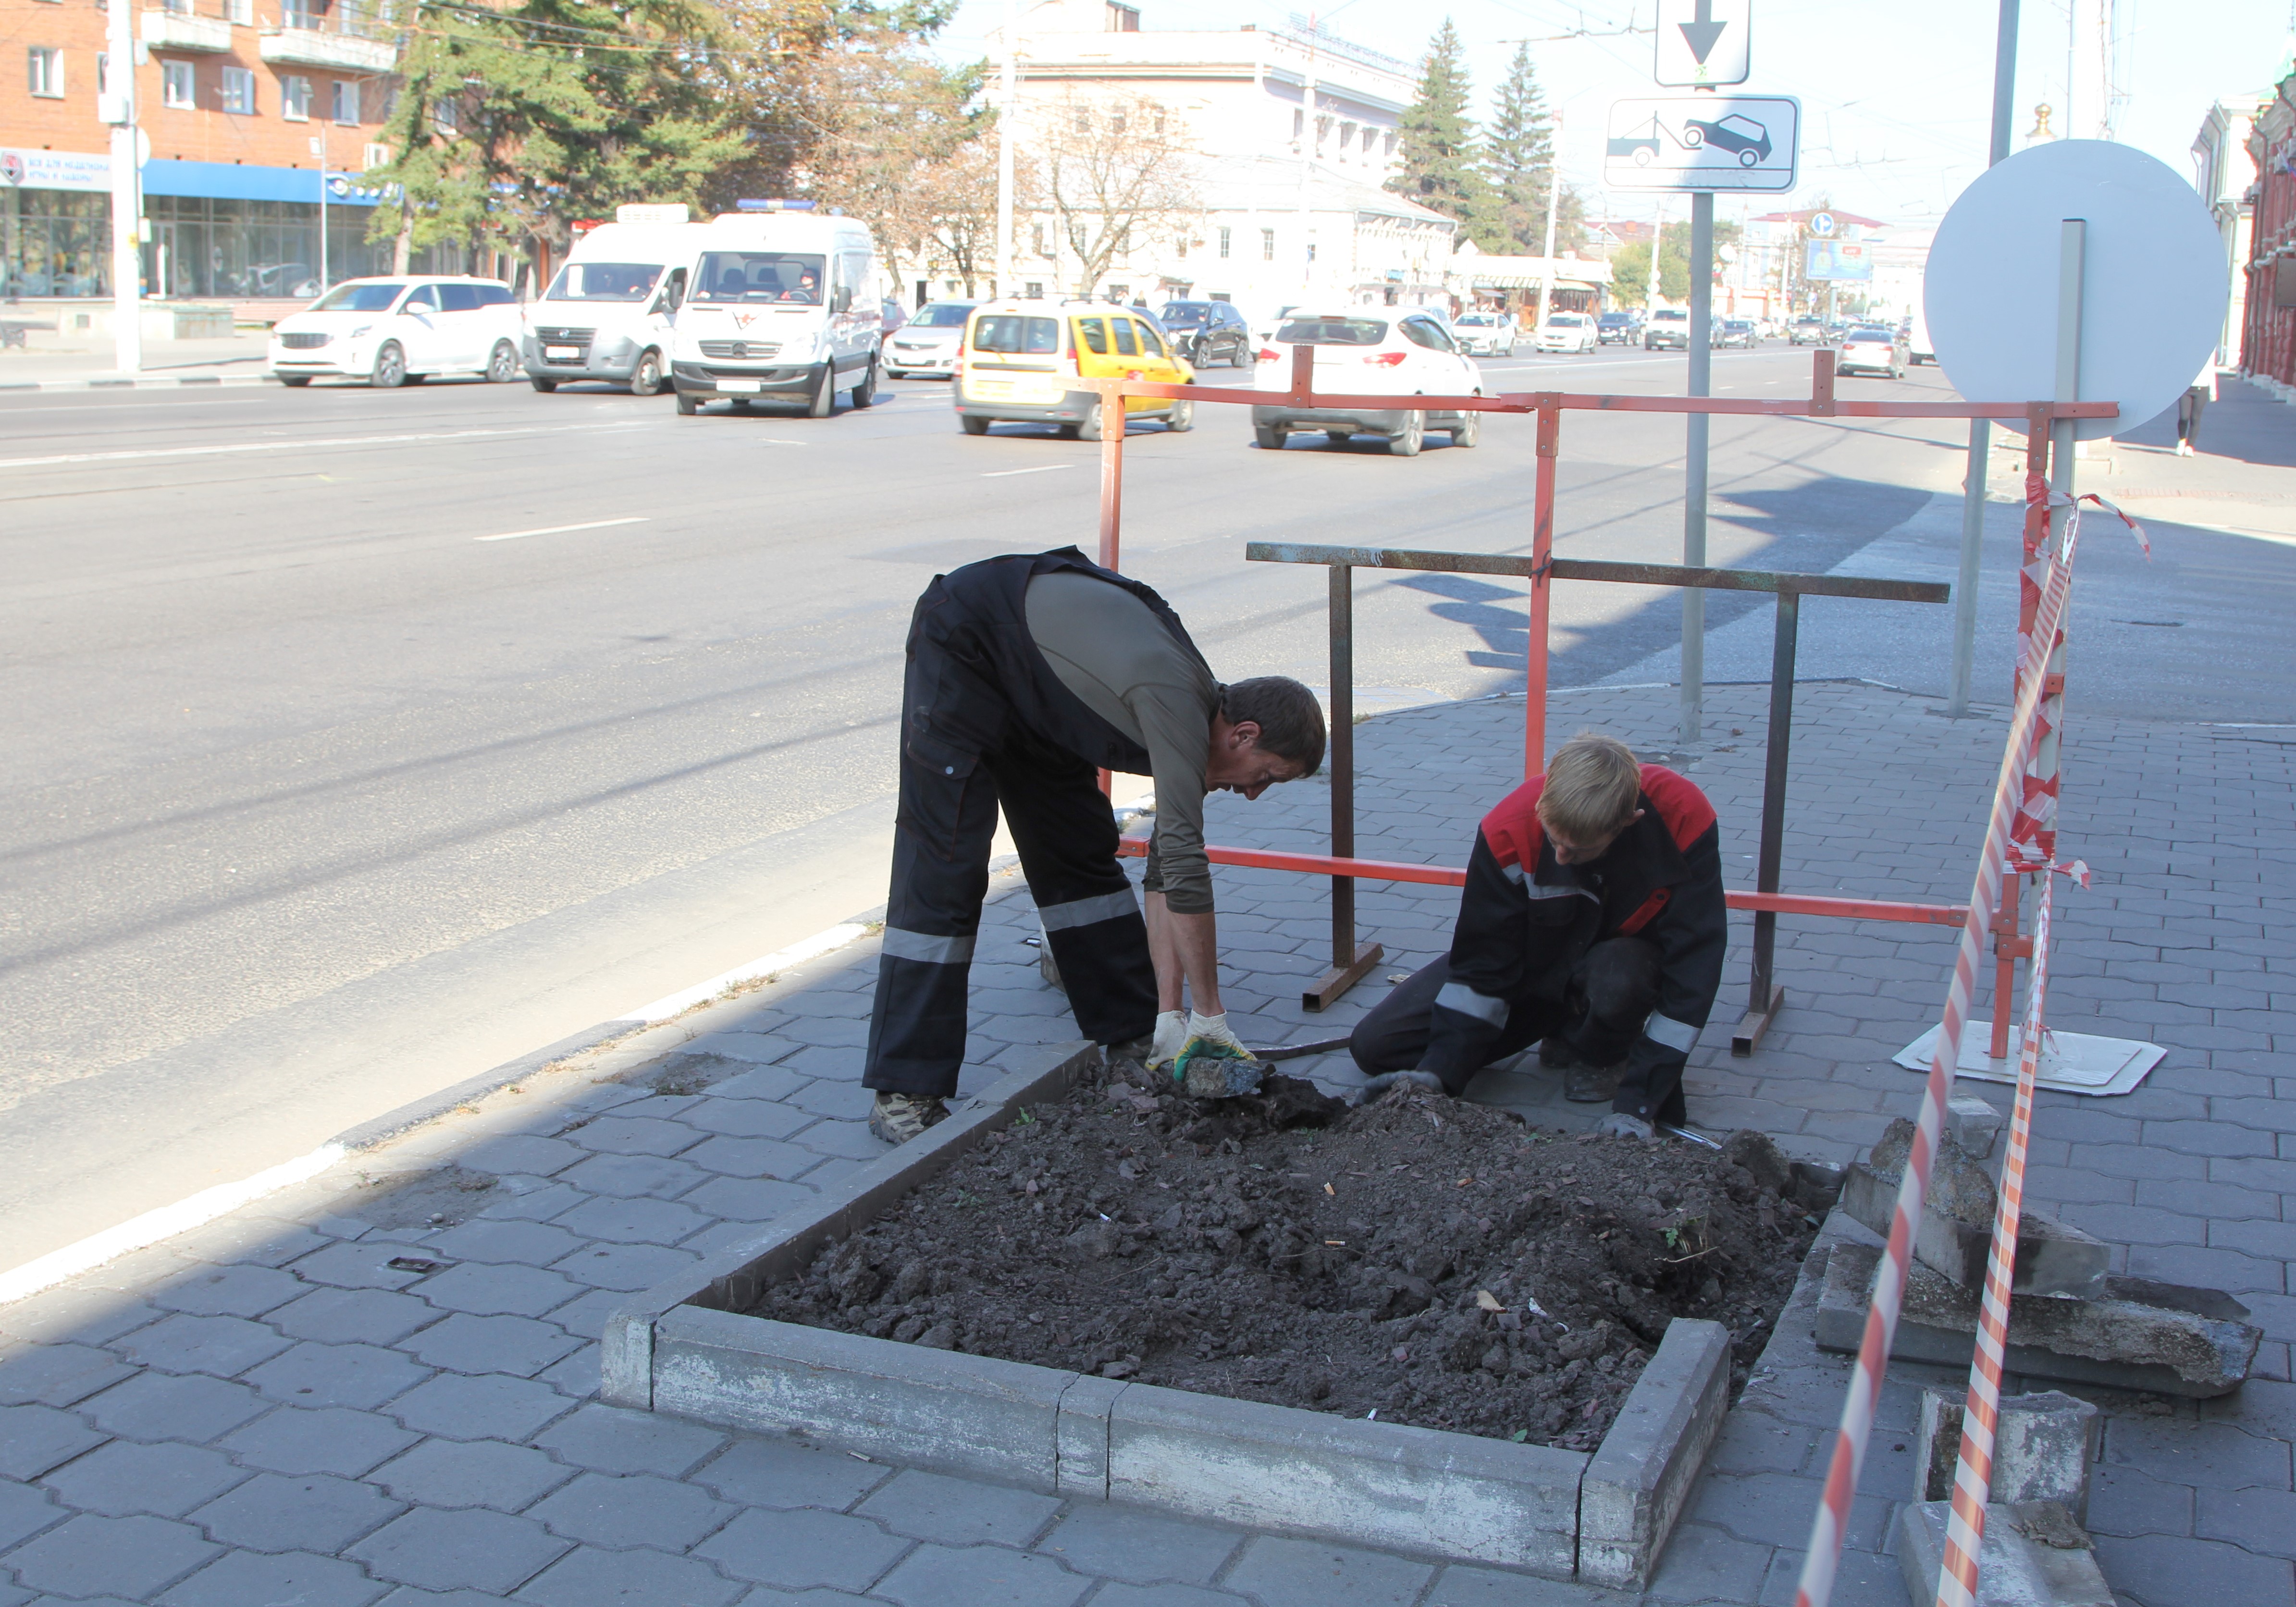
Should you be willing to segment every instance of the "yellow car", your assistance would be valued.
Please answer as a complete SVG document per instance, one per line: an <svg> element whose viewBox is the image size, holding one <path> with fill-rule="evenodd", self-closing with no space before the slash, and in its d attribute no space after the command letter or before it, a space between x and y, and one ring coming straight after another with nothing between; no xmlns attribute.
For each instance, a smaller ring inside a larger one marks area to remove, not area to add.
<svg viewBox="0 0 2296 1607"><path fill-rule="evenodd" d="M1079 379L1126 377L1170 383L1193 383L1195 373L1146 311L1103 303L1006 299L981 305L969 318L955 377L953 406L965 434L984 435L992 422L1009 421L1052 423L1062 439L1098 440L1103 433L1103 407L1099 394L1076 388ZM1126 398L1128 419L1154 418L1174 431L1186 431L1193 424L1193 402L1153 397Z"/></svg>

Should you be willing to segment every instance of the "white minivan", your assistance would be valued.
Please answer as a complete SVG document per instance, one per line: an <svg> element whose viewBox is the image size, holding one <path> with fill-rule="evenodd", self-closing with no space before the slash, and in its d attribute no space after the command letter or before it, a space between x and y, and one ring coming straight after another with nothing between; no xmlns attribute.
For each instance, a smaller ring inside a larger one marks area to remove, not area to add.
<svg viewBox="0 0 2296 1607"><path fill-rule="evenodd" d="M447 373L472 372L498 383L517 378L521 314L508 286L495 281L448 275L387 275L342 281L304 309L278 321L269 341L270 372L286 386L307 386L314 377L352 378L385 389Z"/></svg>
<svg viewBox="0 0 2296 1607"><path fill-rule="evenodd" d="M667 386L671 332L697 246L708 225L685 222L685 207L629 206L619 209L615 223L602 225L579 237L541 298L526 308L521 358L534 389L549 393L563 383L588 381L626 384L636 396L654 396Z"/></svg>
<svg viewBox="0 0 2296 1607"><path fill-rule="evenodd" d="M708 401L730 400L739 407L761 400L797 402L816 418L831 415L838 389L849 390L853 406L865 407L874 400L879 372L882 289L870 231L856 219L797 210L795 203L766 203L757 209L721 215L698 231L685 303L672 335L672 375L679 414L691 415Z"/></svg>

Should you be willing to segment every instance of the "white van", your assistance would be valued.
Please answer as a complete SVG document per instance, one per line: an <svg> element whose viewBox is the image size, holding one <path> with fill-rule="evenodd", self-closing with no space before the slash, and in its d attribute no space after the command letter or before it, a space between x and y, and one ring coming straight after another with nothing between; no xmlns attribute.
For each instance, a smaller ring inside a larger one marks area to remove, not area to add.
<svg viewBox="0 0 2296 1607"><path fill-rule="evenodd" d="M522 363L537 391L552 392L562 383L593 380L625 384L637 396L655 396L667 385L670 334L697 244L708 225L686 222L685 206L623 206L615 222L596 227L577 239L564 264L540 299L525 308Z"/></svg>
<svg viewBox="0 0 2296 1607"><path fill-rule="evenodd" d="M706 402L775 400L800 402L814 418L831 415L838 389L849 389L853 406L865 407L874 400L879 372L882 291L870 231L856 219L796 210L794 203L762 203L759 209L721 215L700 231L683 311L674 331L672 373L680 414L692 415Z"/></svg>
<svg viewBox="0 0 2296 1607"><path fill-rule="evenodd" d="M1910 316L1908 338L1909 363L1915 366L1936 362L1936 353L1928 331L1923 301L1917 297Z"/></svg>

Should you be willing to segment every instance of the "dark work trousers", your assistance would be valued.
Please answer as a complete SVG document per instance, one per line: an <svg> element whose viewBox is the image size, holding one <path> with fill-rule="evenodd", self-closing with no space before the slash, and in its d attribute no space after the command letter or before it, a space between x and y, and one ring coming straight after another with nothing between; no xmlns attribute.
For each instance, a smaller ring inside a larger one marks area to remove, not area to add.
<svg viewBox="0 0 2296 1607"><path fill-rule="evenodd" d="M1484 1063L1494 1063L1551 1037L1562 1039L1581 1062L1603 1068L1625 1061L1658 1000L1659 954L1654 945L1639 938L1620 937L1595 944L1562 976L1538 980L1530 995L1513 1002ZM1439 958L1397 987L1363 1018L1350 1036L1350 1053L1365 1075L1418 1069L1428 1047L1436 996L1450 979L1448 958Z"/></svg>
<svg viewBox="0 0 2296 1607"><path fill-rule="evenodd" d="M902 753L890 890L863 1082L870 1089L946 1097L955 1093L965 1051L969 978L1000 802L1082 1036L1105 1045L1150 1035L1157 1013L1154 973L1138 898L1117 860L1119 832L1094 765L1014 726L998 748L972 764L936 767Z"/></svg>

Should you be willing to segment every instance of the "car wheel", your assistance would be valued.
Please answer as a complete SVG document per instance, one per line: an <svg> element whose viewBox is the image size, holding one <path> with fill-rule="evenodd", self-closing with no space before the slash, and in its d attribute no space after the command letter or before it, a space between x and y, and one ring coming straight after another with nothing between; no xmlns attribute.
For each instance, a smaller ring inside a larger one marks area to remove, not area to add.
<svg viewBox="0 0 2296 1607"><path fill-rule="evenodd" d="M692 394L680 390L676 397L676 412L682 416L693 416L698 413L700 403Z"/></svg>
<svg viewBox="0 0 2296 1607"><path fill-rule="evenodd" d="M491 350L484 375L486 381L491 383L505 383L517 377L519 360L516 348L507 340L498 340Z"/></svg>
<svg viewBox="0 0 2296 1607"><path fill-rule="evenodd" d="M835 384L834 365L833 361L824 364L820 378L808 401L808 416L817 419L828 418L833 414L835 399Z"/></svg>
<svg viewBox="0 0 2296 1607"><path fill-rule="evenodd" d="M1240 342L1234 355L1232 361L1234 366L1242 369L1254 367L1256 360L1253 348L1248 343Z"/></svg>
<svg viewBox="0 0 2296 1607"><path fill-rule="evenodd" d="M1390 455L1405 457L1418 456L1423 445L1425 426L1423 413L1414 411L1408 415L1402 430L1387 439Z"/></svg>
<svg viewBox="0 0 2296 1607"><path fill-rule="evenodd" d="M1059 424L1056 428L1055 432L1056 439L1071 441L1079 439L1079 425L1071 422Z"/></svg>
<svg viewBox="0 0 2296 1607"><path fill-rule="evenodd" d="M1101 402L1095 401L1084 419L1078 426L1079 439L1097 442L1103 439L1103 409Z"/></svg>
<svg viewBox="0 0 2296 1607"><path fill-rule="evenodd" d="M901 380L908 377L908 371L904 371L888 368L883 371L883 377L890 380Z"/></svg>
<svg viewBox="0 0 2296 1607"><path fill-rule="evenodd" d="M1186 432L1193 428L1193 401L1185 399L1174 402L1166 416L1166 429L1171 432Z"/></svg>
<svg viewBox="0 0 2296 1607"><path fill-rule="evenodd" d="M634 396L644 398L658 395L663 387L664 380L660 355L657 350L650 348L642 353L632 373L629 389Z"/></svg>
<svg viewBox="0 0 2296 1607"><path fill-rule="evenodd" d="M377 353L370 379L371 386L377 389L392 389L403 385L408 378L402 348L397 342L386 342Z"/></svg>
<svg viewBox="0 0 2296 1607"><path fill-rule="evenodd" d="M873 357L865 366L862 380L854 386L850 394L850 404L857 409L867 408L874 403L877 389L877 365Z"/></svg>
<svg viewBox="0 0 2296 1607"><path fill-rule="evenodd" d="M308 385L312 376L306 374L300 375L284 375L277 376L283 385L291 388L301 388Z"/></svg>
<svg viewBox="0 0 2296 1607"><path fill-rule="evenodd" d="M1289 431L1284 426L1278 424L1263 424L1253 427L1256 444L1261 450L1280 451L1285 447Z"/></svg>
<svg viewBox="0 0 2296 1607"><path fill-rule="evenodd" d="M1451 444L1457 447L1475 447L1480 440L1481 413L1470 411L1463 414L1450 430Z"/></svg>
<svg viewBox="0 0 2296 1607"><path fill-rule="evenodd" d="M983 436L988 433L990 421L985 418L967 414L960 416L960 425L963 432L970 436Z"/></svg>
<svg viewBox="0 0 2296 1607"><path fill-rule="evenodd" d="M561 383L556 380L539 377L530 377L530 384L536 391L545 394L554 393Z"/></svg>

